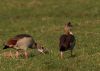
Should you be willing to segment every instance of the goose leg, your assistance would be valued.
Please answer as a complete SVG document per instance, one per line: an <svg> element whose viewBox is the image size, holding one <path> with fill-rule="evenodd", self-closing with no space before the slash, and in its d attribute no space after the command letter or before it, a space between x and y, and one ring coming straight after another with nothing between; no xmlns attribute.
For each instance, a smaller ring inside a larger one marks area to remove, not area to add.
<svg viewBox="0 0 100 71"><path fill-rule="evenodd" d="M60 52L60 58L63 59L63 52Z"/></svg>
<svg viewBox="0 0 100 71"><path fill-rule="evenodd" d="M28 54L25 50L24 54L26 59L28 58Z"/></svg>
<svg viewBox="0 0 100 71"><path fill-rule="evenodd" d="M19 56L19 52L17 50L16 52L16 58L20 57Z"/></svg>
<svg viewBox="0 0 100 71"><path fill-rule="evenodd" d="M13 57L12 52L10 50L10 54L9 54L12 59Z"/></svg>

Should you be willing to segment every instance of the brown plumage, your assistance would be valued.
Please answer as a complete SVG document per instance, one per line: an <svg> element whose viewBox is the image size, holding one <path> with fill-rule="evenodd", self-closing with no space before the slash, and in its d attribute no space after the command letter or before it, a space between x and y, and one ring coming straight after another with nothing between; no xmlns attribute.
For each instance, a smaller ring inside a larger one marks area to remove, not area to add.
<svg viewBox="0 0 100 71"><path fill-rule="evenodd" d="M64 52L62 51L72 50L74 48L75 44L75 39L74 35L70 34L69 35L63 34L62 36L61 34L59 46L60 47L60 51L61 51Z"/></svg>
<svg viewBox="0 0 100 71"><path fill-rule="evenodd" d="M16 45L17 41L17 40L11 38L11 39L8 40L6 44L7 45L12 45L12 46Z"/></svg>

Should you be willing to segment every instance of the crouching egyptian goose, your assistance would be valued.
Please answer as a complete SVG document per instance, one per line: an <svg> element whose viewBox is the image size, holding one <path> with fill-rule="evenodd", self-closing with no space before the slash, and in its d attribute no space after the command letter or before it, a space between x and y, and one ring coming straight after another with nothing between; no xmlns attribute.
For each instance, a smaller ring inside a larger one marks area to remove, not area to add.
<svg viewBox="0 0 100 71"><path fill-rule="evenodd" d="M28 49L26 48L36 48L39 52L44 53L45 50L44 49L42 46L38 46L38 44L33 40L35 39L31 38L33 37L27 34L21 34L14 36L14 37L9 39L4 45L4 48L2 49L13 48L17 50L16 53L16 58L18 58L19 54L20 53L17 51L22 50L24 51L25 58L26 57L27 59L28 55L28 54L26 50Z"/></svg>
<svg viewBox="0 0 100 71"><path fill-rule="evenodd" d="M71 31L72 26L70 22L67 24L66 24L64 28L65 34L63 34L60 36L60 40L59 44L60 50L59 48L60 51L60 55L62 59L63 57L63 52L69 50L71 51L71 55L72 57L72 52L75 45L75 38L72 32Z"/></svg>

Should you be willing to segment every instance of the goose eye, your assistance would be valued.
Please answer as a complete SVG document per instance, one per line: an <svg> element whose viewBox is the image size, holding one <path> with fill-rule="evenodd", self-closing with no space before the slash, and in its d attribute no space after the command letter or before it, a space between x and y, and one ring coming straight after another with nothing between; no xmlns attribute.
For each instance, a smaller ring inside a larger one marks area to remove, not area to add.
<svg viewBox="0 0 100 71"><path fill-rule="evenodd" d="M41 48L44 49L44 47Z"/></svg>

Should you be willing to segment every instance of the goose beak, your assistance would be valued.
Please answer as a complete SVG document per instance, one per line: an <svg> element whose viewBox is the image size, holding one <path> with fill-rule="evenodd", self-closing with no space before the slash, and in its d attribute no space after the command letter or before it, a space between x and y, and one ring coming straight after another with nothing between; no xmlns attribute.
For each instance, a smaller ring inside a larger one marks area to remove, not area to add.
<svg viewBox="0 0 100 71"><path fill-rule="evenodd" d="M41 53L45 54L49 53L47 49L43 47L41 48L40 48L37 50Z"/></svg>

